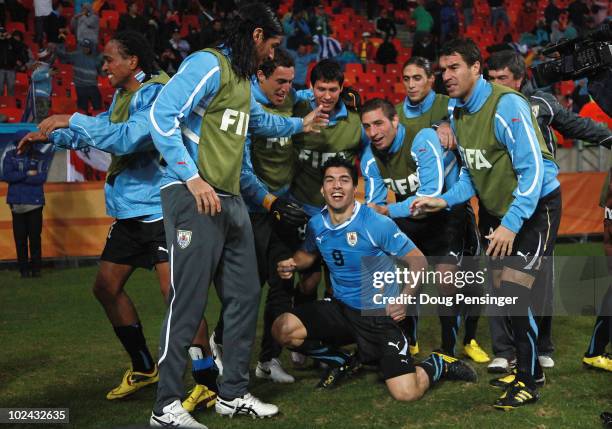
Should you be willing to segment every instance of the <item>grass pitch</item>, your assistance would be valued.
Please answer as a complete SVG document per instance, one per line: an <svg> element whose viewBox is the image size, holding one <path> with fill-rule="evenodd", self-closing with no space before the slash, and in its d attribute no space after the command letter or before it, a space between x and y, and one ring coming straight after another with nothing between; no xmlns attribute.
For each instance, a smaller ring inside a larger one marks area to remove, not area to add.
<svg viewBox="0 0 612 429"><path fill-rule="evenodd" d="M458 428L600 428L598 413L612 410L612 374L582 369L580 361L591 334L594 317L557 317L554 321L553 335L557 349L555 353L556 368L547 371L547 386L541 390L542 398L537 404L505 414L490 407L501 391L488 386L487 365L476 365L480 378L478 385L444 381L427 393L422 400L409 404L394 402L374 372L363 372L332 391L318 391L313 388L319 378L318 370L292 370L284 352L283 361L298 381L292 385L279 385L254 378L254 367L259 347L259 336L253 356L251 392L263 399L277 404L282 412L277 418L255 421L248 418L223 419L211 411L196 411L194 416L210 428ZM69 407L71 424L56 427L100 428L145 426L148 422L155 393L154 387L147 387L126 400L110 401L105 399L106 393L119 382L129 363L101 307L90 292L97 267L44 271L41 279L20 279L15 272L0 272L0 407ZM156 351L161 321L165 311L155 275L139 269L130 280L126 289L138 308L150 349ZM420 358L436 347L439 340L439 321L427 316L420 324ZM602 255L601 244L558 246L558 255ZM479 325L478 340L485 350L490 351L488 325L484 317ZM211 324L216 322L220 306L213 291L206 314ZM191 386L191 376L186 373L186 386Z"/></svg>

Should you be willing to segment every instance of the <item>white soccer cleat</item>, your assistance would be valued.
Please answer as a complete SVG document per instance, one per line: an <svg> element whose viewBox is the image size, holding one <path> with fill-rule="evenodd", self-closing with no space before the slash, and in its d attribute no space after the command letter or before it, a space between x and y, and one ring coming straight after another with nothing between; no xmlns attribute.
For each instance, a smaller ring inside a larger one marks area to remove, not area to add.
<svg viewBox="0 0 612 429"><path fill-rule="evenodd" d="M264 379L269 379L277 383L291 383L295 382L295 378L284 370L280 362L277 358L274 358L269 361L265 362L258 362L255 373L256 377Z"/></svg>
<svg viewBox="0 0 612 429"><path fill-rule="evenodd" d="M223 416L246 415L255 418L271 417L277 414L279 410L277 406L263 402L249 393L247 393L243 396L230 401L225 400L218 396L215 406L215 409L217 413Z"/></svg>
<svg viewBox="0 0 612 429"><path fill-rule="evenodd" d="M210 338L209 343L210 348L212 353L212 356L218 369L220 377L223 372L222 353L223 355L222 349L222 345L215 342L215 336L214 331Z"/></svg>
<svg viewBox="0 0 612 429"><path fill-rule="evenodd" d="M554 360L550 356L544 355L539 355L538 358L539 363L542 368L553 368L555 364Z"/></svg>
<svg viewBox="0 0 612 429"><path fill-rule="evenodd" d="M495 357L487 367L489 373L505 373L511 370L513 366L513 362L505 358L501 357Z"/></svg>
<svg viewBox="0 0 612 429"><path fill-rule="evenodd" d="M198 423L182 406L180 400L175 400L175 401L166 406L162 410L162 414L158 415L153 412L149 422L151 427L172 427L192 429L208 429L205 425Z"/></svg>

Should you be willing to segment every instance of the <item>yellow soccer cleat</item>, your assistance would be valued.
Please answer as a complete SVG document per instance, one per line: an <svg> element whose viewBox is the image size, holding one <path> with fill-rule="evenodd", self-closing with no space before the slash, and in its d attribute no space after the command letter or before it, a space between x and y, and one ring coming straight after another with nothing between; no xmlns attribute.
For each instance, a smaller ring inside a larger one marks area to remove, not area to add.
<svg viewBox="0 0 612 429"><path fill-rule="evenodd" d="M202 404L205 408L209 408L214 406L216 401L217 395L215 392L207 388L207 386L200 384L196 384L194 388L189 392L189 395L182 404L183 408L190 413L194 411L198 405Z"/></svg>
<svg viewBox="0 0 612 429"><path fill-rule="evenodd" d="M464 345L464 353L476 363L485 363L490 361L488 354L481 348L475 339L472 339L469 344Z"/></svg>
<svg viewBox="0 0 612 429"><path fill-rule="evenodd" d="M121 399L134 393L144 387L150 384L156 383L159 379L158 368L156 364L152 373L147 373L137 372L130 369L125 372L121 384L109 392L106 397L109 400Z"/></svg>
<svg viewBox="0 0 612 429"><path fill-rule="evenodd" d="M513 385L509 386L496 402L492 405L497 409L508 411L532 403L539 401L539 394L536 389L529 389L524 383L516 380Z"/></svg>
<svg viewBox="0 0 612 429"><path fill-rule="evenodd" d="M488 382L491 386L500 388L505 389L514 384L515 384L517 371L515 368L510 374L500 377L492 379ZM543 372L541 377L536 379L535 380L536 387L540 388L544 386L546 382L546 378Z"/></svg>
<svg viewBox="0 0 612 429"><path fill-rule="evenodd" d="M582 361L584 365L588 368L600 369L612 372L612 358L607 354L597 355L599 356L589 357L584 356Z"/></svg>
<svg viewBox="0 0 612 429"><path fill-rule="evenodd" d="M409 351L412 357L418 354L419 352L419 346L418 342L413 346L414 345L409 345Z"/></svg>

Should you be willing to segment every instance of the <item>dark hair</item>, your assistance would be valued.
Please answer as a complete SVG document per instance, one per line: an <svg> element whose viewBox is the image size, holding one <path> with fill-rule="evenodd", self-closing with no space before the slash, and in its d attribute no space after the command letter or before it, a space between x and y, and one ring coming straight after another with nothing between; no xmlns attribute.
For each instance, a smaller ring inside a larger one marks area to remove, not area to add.
<svg viewBox="0 0 612 429"><path fill-rule="evenodd" d="M504 51L494 52L488 59L486 63L489 70L501 70L507 67L510 71L515 79L523 79L526 75L526 65L522 56L515 51L505 50Z"/></svg>
<svg viewBox="0 0 612 429"><path fill-rule="evenodd" d="M262 28L264 40L276 36L283 35L283 30L280 21L270 7L266 4L255 2L241 7L228 30L226 36L221 43L231 51L231 65L234 72L239 78L248 79L257 71L258 62L255 45L253 39L253 33L256 28Z"/></svg>
<svg viewBox="0 0 612 429"><path fill-rule="evenodd" d="M433 76L433 71L431 62L429 59L419 56L413 56L404 63L402 67L402 72L409 65L414 65L424 70L427 77Z"/></svg>
<svg viewBox="0 0 612 429"><path fill-rule="evenodd" d="M341 87L344 81L344 75L342 71L341 67L338 62L328 59L324 59L317 63L311 72L310 79L311 84L314 86L316 81L331 82L337 81Z"/></svg>
<svg viewBox="0 0 612 429"><path fill-rule="evenodd" d="M357 169L354 164L345 158L339 155L336 155L325 162L321 168L322 176L322 182L324 181L326 172L329 168L338 167L342 167L347 169L352 179L354 185L357 186L358 182L358 174Z"/></svg>
<svg viewBox="0 0 612 429"><path fill-rule="evenodd" d="M483 62L481 53L478 47L472 39L468 38L463 39L459 38L446 42L442 47L439 56L447 56L457 54L461 56L468 66L473 66L477 60L482 67Z"/></svg>
<svg viewBox="0 0 612 429"><path fill-rule="evenodd" d="M397 111L392 103L385 99L379 98L374 98L369 100L362 106L361 111L361 116L368 112L374 111L378 109L381 109L385 117L391 120L397 115Z"/></svg>
<svg viewBox="0 0 612 429"><path fill-rule="evenodd" d="M284 67L288 68L296 66L295 65L293 58L289 55L287 51L281 48L275 48L274 59L267 59L257 68L264 73L265 77L268 78L273 74L277 67Z"/></svg>
<svg viewBox="0 0 612 429"><path fill-rule="evenodd" d="M127 30L115 33L110 41L115 41L119 46L120 53L124 58L130 56L136 56L138 59L138 65L146 75L156 74L159 70L159 68L155 61L155 54L147 40L139 33Z"/></svg>

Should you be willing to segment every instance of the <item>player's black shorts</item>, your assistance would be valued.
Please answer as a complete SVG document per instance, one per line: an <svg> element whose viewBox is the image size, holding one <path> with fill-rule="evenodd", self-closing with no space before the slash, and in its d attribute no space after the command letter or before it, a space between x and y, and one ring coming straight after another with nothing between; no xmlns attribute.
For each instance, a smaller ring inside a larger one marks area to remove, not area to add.
<svg viewBox="0 0 612 429"><path fill-rule="evenodd" d="M500 269L507 267L528 273L540 270L547 257L552 256L561 218L561 192L558 188L546 196L540 199L532 216L526 220L514 240L512 252L512 257L490 261L492 269ZM501 219L487 212L481 203L479 210L479 227L482 237L484 251L490 243L485 237L495 230L501 224Z"/></svg>
<svg viewBox="0 0 612 429"><path fill-rule="evenodd" d="M274 222L274 228L277 236L282 240L284 244L288 246L292 253L300 249L305 241L307 223L302 226L297 227L284 224L280 222ZM301 271L301 274L307 274L321 272L321 260L319 257L310 267L305 270Z"/></svg>
<svg viewBox="0 0 612 429"><path fill-rule="evenodd" d="M450 210L444 210L421 219L403 218L395 218L394 220L398 226L428 258L429 262L433 264L457 264L461 259L465 247L467 213L465 203L454 207Z"/></svg>
<svg viewBox="0 0 612 429"><path fill-rule="evenodd" d="M136 219L124 219L116 220L111 226L107 238L106 244L101 256L101 260L118 264L129 265L135 267L150 269L155 265L169 260L166 242L165 232L163 220L159 220L154 222L142 222Z"/></svg>
<svg viewBox="0 0 612 429"><path fill-rule="evenodd" d="M360 311L346 305L338 300L332 298L319 301L309 302L301 305L291 310L292 314L299 318L306 328L308 338L320 340L327 344L339 346L347 344L356 343L358 347L358 356L361 362L368 364L378 363L383 374L385 380L402 375L415 372L414 362L410 354L407 340L400 329L389 316L363 316Z"/></svg>

